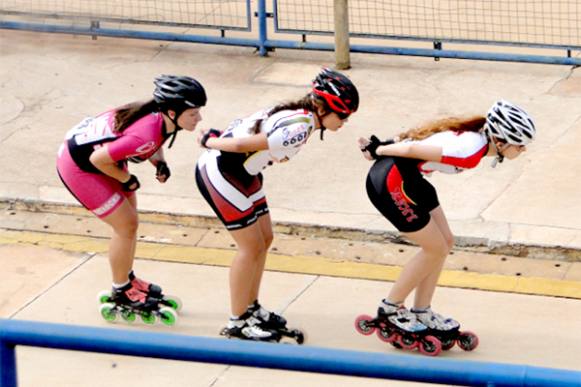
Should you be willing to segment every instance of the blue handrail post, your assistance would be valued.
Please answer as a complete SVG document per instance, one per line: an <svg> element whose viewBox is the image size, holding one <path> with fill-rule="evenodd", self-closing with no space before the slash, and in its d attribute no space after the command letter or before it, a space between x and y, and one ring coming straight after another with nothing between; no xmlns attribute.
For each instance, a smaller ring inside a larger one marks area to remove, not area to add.
<svg viewBox="0 0 581 387"><path fill-rule="evenodd" d="M15 350L15 346L11 345L0 339L0 387L16 387L17 385L16 351Z"/></svg>
<svg viewBox="0 0 581 387"><path fill-rule="evenodd" d="M258 29L259 37L258 35L259 51L259 56L267 56L267 50L265 44L267 40L267 25L266 18L267 20L266 7L266 0L258 0L258 13L257 11L258 19Z"/></svg>

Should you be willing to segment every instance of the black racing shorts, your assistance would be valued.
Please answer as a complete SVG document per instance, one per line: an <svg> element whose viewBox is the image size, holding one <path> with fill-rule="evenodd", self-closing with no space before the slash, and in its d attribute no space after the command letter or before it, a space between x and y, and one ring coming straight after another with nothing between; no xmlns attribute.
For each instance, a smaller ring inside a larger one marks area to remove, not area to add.
<svg viewBox="0 0 581 387"><path fill-rule="evenodd" d="M375 161L368 174L366 184L367 193L372 203L384 217L388 219L400 232L414 232L423 229L428 223L430 219L430 212L439 206L439 202L435 188L424 178L418 168L418 160L401 158L386 157Z"/></svg>
<svg viewBox="0 0 581 387"><path fill-rule="evenodd" d="M205 153L200 159L196 167L196 182L199 190L204 198L227 228L231 230L244 228L256 222L260 216L267 214L269 211L266 199L262 189L262 175L250 175L241 170L225 170L214 156Z"/></svg>

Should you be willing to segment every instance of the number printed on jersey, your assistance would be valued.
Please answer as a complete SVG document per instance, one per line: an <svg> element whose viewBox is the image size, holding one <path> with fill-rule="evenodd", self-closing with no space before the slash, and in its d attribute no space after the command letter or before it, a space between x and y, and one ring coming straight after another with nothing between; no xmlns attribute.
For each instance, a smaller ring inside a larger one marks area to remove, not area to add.
<svg viewBox="0 0 581 387"><path fill-rule="evenodd" d="M283 140L282 145L286 147L288 146L292 146L301 144L307 137L307 132L304 128L300 127L300 129L291 131L287 128L283 128L282 133Z"/></svg>
<svg viewBox="0 0 581 387"><path fill-rule="evenodd" d="M91 117L86 118L77 125L68 131L66 135L66 141L74 137L75 141L78 145L82 145L90 143L100 142L107 139L115 138L117 137L112 131L108 123L108 116L98 116L97 118Z"/></svg>

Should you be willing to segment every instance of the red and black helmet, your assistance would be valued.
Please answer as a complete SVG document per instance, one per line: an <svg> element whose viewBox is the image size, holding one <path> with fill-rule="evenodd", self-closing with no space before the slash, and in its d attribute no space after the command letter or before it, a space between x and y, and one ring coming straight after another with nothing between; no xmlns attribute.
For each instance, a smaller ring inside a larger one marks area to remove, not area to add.
<svg viewBox="0 0 581 387"><path fill-rule="evenodd" d="M343 116L347 116L353 113L358 109L359 101L359 95L357 89L350 79L338 72L324 67L313 81L313 85L312 92L316 95L324 99L327 104L332 111Z"/></svg>

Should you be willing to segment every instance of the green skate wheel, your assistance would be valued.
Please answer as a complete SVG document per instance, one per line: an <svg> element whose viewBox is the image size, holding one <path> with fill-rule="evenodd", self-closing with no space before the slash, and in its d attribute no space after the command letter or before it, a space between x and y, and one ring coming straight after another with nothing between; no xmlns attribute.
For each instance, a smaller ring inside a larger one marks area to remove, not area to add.
<svg viewBox="0 0 581 387"><path fill-rule="evenodd" d="M121 312L121 317L127 322L131 323L135 322L136 318L136 314L134 312L125 310Z"/></svg>
<svg viewBox="0 0 581 387"><path fill-rule="evenodd" d="M165 296L163 300L163 304L171 308L177 312L181 311L183 304L180 298L179 298L175 296Z"/></svg>
<svg viewBox="0 0 581 387"><path fill-rule="evenodd" d="M118 316L118 312L116 308L116 305L112 303L103 303L99 308L100 313L103 318L107 321L110 322L114 322L117 320Z"/></svg>
<svg viewBox="0 0 581 387"><path fill-rule="evenodd" d="M98 293L98 302L101 304L111 302L112 292L109 290L104 290Z"/></svg>
<svg viewBox="0 0 581 387"><path fill-rule="evenodd" d="M171 326L175 325L175 324L177 320L177 314L175 310L171 308L167 307L164 307L160 308L159 313L160 320L164 325Z"/></svg>
<svg viewBox="0 0 581 387"><path fill-rule="evenodd" d="M154 324L156 320L156 315L150 312L142 312L141 317L142 321L146 324Z"/></svg>

